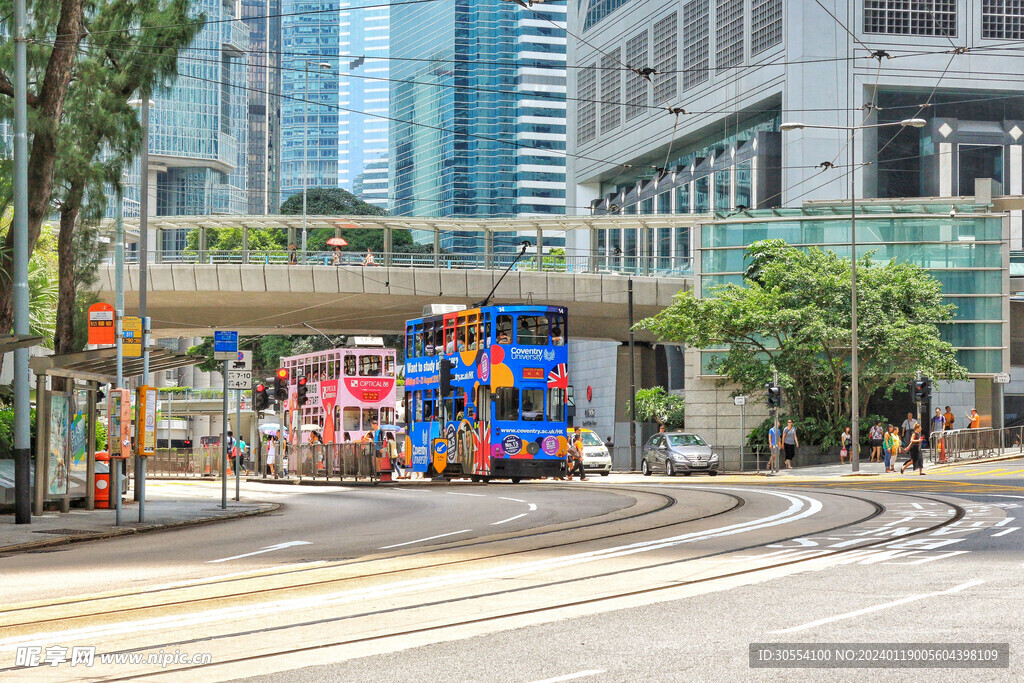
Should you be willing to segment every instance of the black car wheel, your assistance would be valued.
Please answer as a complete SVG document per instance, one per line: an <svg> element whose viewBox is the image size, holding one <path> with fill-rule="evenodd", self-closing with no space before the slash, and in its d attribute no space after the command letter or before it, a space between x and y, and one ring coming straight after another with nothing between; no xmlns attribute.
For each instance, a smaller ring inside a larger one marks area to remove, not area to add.
<svg viewBox="0 0 1024 683"><path fill-rule="evenodd" d="M716 476L718 475L718 471L716 470L710 470L709 473L710 476Z"/></svg>
<svg viewBox="0 0 1024 683"><path fill-rule="evenodd" d="M602 476L607 476L611 473L607 471L604 471L599 474Z"/></svg>
<svg viewBox="0 0 1024 683"><path fill-rule="evenodd" d="M643 459L641 463L641 471L644 476L651 476L652 473L646 459Z"/></svg>
<svg viewBox="0 0 1024 683"><path fill-rule="evenodd" d="M671 460L666 460L666 475L673 478L676 474L676 470L674 465Z"/></svg>

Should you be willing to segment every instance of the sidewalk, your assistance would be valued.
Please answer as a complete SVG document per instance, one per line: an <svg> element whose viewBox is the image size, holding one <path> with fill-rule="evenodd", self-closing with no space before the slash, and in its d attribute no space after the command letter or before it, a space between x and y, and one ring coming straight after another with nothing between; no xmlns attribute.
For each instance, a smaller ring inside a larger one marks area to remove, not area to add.
<svg viewBox="0 0 1024 683"><path fill-rule="evenodd" d="M211 498L183 500L146 500L146 522L138 523L138 503L128 502L122 505L122 526L115 526L115 510L96 510L72 509L69 513L47 512L41 517L33 516L31 524L15 525L13 514L0 514L0 555L90 540L191 526L262 514L276 510L281 506L275 503L253 503L228 501L226 510L219 509L220 501Z"/></svg>

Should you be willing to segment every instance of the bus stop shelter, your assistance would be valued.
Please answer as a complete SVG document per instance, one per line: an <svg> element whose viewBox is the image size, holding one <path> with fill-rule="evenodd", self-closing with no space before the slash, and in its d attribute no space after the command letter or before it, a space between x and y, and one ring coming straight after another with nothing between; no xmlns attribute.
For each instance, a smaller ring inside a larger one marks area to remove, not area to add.
<svg viewBox="0 0 1024 683"><path fill-rule="evenodd" d="M97 419L97 394L102 384L114 385L117 380L117 347L104 347L80 352L32 358L29 366L36 376L36 417L37 429L35 475L33 493L33 514L41 516L45 500L60 500L62 512L69 511L71 498L84 498L87 510L95 508L95 431ZM176 353L159 346L150 347L149 372L154 373L200 363L207 359L201 356ZM143 357L124 357L121 376L126 379L143 374ZM67 388L63 391L52 391L47 378L64 378Z"/></svg>

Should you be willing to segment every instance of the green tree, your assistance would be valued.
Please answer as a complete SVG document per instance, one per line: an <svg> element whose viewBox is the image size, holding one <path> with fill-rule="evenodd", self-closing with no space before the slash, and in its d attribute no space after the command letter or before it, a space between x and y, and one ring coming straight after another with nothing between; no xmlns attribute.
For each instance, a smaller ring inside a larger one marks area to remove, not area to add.
<svg viewBox="0 0 1024 683"><path fill-rule="evenodd" d="M652 421L665 426L667 430L674 430L683 428L685 423L685 400L680 396L668 393L663 387L636 390L636 403L635 418L644 421Z"/></svg>
<svg viewBox="0 0 1024 683"><path fill-rule="evenodd" d="M306 215L326 215L330 216L351 215L370 215L377 216L388 215L385 210L363 201L351 193L341 188L312 188L307 191ZM342 250L349 251L365 251L369 249L375 252L382 252L384 248L383 231L378 229L348 228L343 231L342 235L349 245ZM424 250L431 251L432 247L415 245L410 232L406 230L394 230L392 234L392 246L395 252L416 253ZM335 235L332 230L319 229L310 231L307 238L307 250L312 251L325 251L330 250L325 241ZM280 211L285 215L302 215L302 196L301 192L290 197L282 203Z"/></svg>
<svg viewBox="0 0 1024 683"><path fill-rule="evenodd" d="M851 271L849 261L827 250L794 248L779 240L766 240L749 246L746 255L751 264L744 285L729 284L712 287L712 297L700 300L689 291L679 293L671 307L639 323L637 328L650 330L663 339L702 349L722 349L711 368L745 393L758 392L771 377L773 365L778 371L791 413L830 425L841 425L850 410L850 375ZM890 398L894 390L907 385L917 370L933 378L965 379L968 371L956 362L953 347L940 339L937 324L951 321L956 307L942 304L941 284L927 271L915 265L890 261L875 264L869 253L858 261L858 333L860 414L865 414L871 396L883 394Z"/></svg>

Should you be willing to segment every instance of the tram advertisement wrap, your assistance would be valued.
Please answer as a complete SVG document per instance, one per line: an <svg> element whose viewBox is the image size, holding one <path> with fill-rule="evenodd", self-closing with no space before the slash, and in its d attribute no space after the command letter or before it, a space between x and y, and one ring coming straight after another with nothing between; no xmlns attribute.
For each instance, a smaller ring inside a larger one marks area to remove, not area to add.
<svg viewBox="0 0 1024 683"><path fill-rule="evenodd" d="M324 412L324 420L323 439L325 443L334 443L335 439L335 430L334 417L335 407L337 400L338 384L338 380L322 380L319 384L319 393Z"/></svg>

